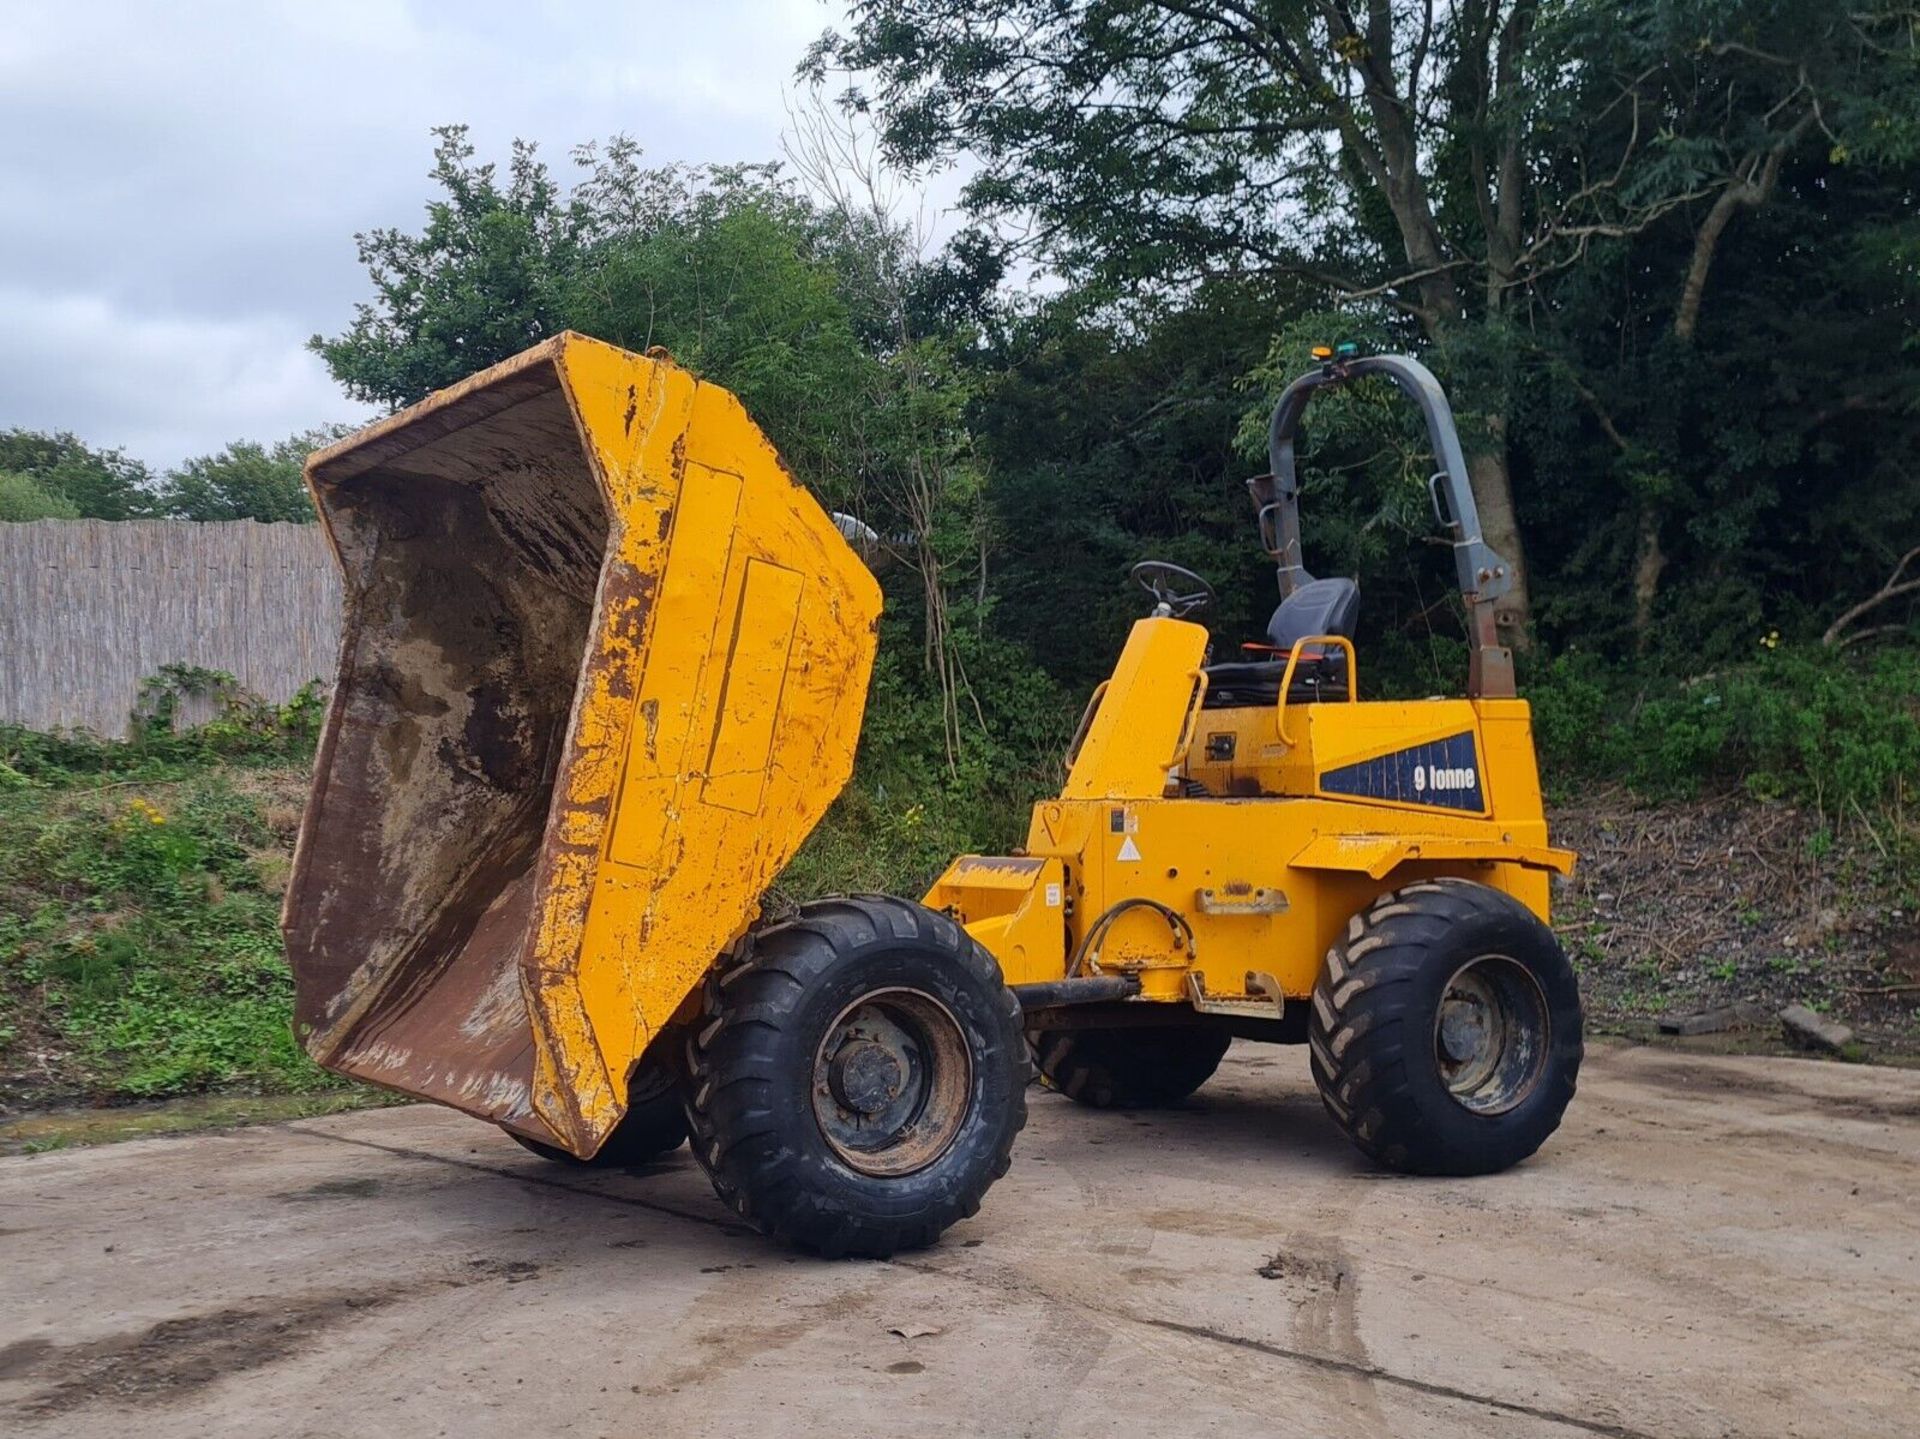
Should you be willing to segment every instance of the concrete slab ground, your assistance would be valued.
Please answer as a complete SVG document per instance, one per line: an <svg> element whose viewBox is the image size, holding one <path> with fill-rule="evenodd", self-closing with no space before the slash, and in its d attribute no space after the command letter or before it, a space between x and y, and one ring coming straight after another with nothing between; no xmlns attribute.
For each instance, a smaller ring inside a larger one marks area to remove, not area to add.
<svg viewBox="0 0 1920 1439"><path fill-rule="evenodd" d="M479 1123L431 1107L404 1108L0 1160L0 1433L39 1436L743 1436L1532 1436L1904 1435L1920 1431L1920 1073L1773 1059L1701 1058L1654 1049L1596 1048L1564 1130L1535 1160L1504 1176L1470 1181L1407 1180L1371 1172L1319 1111L1300 1052L1241 1044L1186 1111L1098 1114L1039 1091L1010 1176L935 1249L887 1263L810 1261L776 1249L732 1224L685 1151L646 1171L605 1176L543 1164Z"/></svg>

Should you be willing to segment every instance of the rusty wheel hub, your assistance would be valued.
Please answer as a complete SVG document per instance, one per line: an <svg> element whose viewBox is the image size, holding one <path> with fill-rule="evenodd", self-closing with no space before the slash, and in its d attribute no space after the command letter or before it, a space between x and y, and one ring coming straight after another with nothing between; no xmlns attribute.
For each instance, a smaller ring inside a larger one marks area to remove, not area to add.
<svg viewBox="0 0 1920 1439"><path fill-rule="evenodd" d="M1545 1068L1551 1034L1546 1002L1538 983L1526 968L1506 956L1486 955L1468 962L1455 972L1443 992L1434 1025L1434 1049L1441 1077L1450 1095L1465 1108L1480 1114L1498 1114L1516 1107L1532 1092Z"/></svg>
<svg viewBox="0 0 1920 1439"><path fill-rule="evenodd" d="M812 1092L813 1111L822 1135L839 1159L860 1173L888 1178L912 1173L934 1162L951 1144L966 1116L971 1088L971 1060L959 1023L943 1003L918 990L896 988L874 991L851 1004L830 1024L816 1052Z"/></svg>

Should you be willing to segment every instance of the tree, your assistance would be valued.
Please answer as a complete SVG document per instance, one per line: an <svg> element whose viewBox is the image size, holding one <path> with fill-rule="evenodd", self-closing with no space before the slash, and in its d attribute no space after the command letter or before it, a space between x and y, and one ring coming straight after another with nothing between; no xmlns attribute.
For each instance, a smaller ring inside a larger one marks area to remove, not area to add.
<svg viewBox="0 0 1920 1439"><path fill-rule="evenodd" d="M119 520L152 514L153 496L148 467L116 450L94 450L66 431L51 434L16 428L0 433L0 472L30 478L35 489L58 504L63 512L70 509L74 517Z"/></svg>
<svg viewBox="0 0 1920 1439"><path fill-rule="evenodd" d="M567 328L639 351L657 347L736 390L813 482L824 483L844 404L819 405L821 394L846 394L862 351L854 320L829 259L829 237L819 218L764 166L645 167L638 147L624 137L571 152L579 180L569 191L527 142L515 142L508 183L501 185L494 165L477 163L464 126L436 129L435 197L418 234L388 227L357 237L377 298L359 306L346 333L309 342L350 395L401 407Z"/></svg>
<svg viewBox="0 0 1920 1439"><path fill-rule="evenodd" d="M466 126L438 127L433 178L445 193L428 206L427 221L419 235L385 227L354 237L378 299L359 305L350 330L331 341L317 335L309 342L352 397L397 406L420 398L434 388L505 358L557 331L557 287L578 244L582 217L560 200L552 178L530 143L516 142L504 187L492 164L475 164Z"/></svg>
<svg viewBox="0 0 1920 1439"><path fill-rule="evenodd" d="M454 126L439 132L435 174L441 188L419 233L377 230L360 242L377 293L342 336L312 343L352 394L393 404L408 403L546 335L570 328L637 351L661 346L679 363L735 392L802 480L831 508L859 516L907 562L889 575L888 625L902 637L885 648L923 657L919 674L892 670L882 679L917 723L922 714L950 779L984 746L994 703L968 684L968 667L992 663L1009 675L1021 666L986 633L986 476L974 461L963 415L972 394L964 331L922 327L921 318L981 305L993 258L978 251L929 267L893 214L833 185L861 178L839 172L840 155L810 169L811 195L770 165L647 167L626 138L573 150L574 185L561 184L527 144L516 144L510 181L504 187ZM1031 675L981 688L1014 696Z"/></svg>
<svg viewBox="0 0 1920 1439"><path fill-rule="evenodd" d="M301 477L306 456L347 432L343 425L307 431L271 446L239 440L219 453L192 459L165 475L159 487L155 508L166 517L200 521L240 520L308 522L315 517Z"/></svg>
<svg viewBox="0 0 1920 1439"><path fill-rule="evenodd" d="M1070 275L1163 292L1224 272L1298 275L1343 301L1382 300L1402 314L1454 384L1486 537L1521 569L1500 613L1506 634L1525 643L1530 593L1512 475L1513 332L1529 322L1546 285L1583 262L1596 240L1638 235L1671 214L1701 205L1706 269L1729 214L1771 187L1783 154L1822 129L1821 83L1748 40L1762 26L1794 55L1816 45L1823 72L1873 64L1873 44L1848 17L1812 0L1785 7L1763 0L1622 8L1599 0L1425 0L1144 0L857 0L849 34L824 37L802 70L818 81L834 68L853 76L845 103L878 112L892 155L908 165L940 165L965 150L984 162L967 198L978 218L1033 222L1032 246ZM1734 93L1731 81L1690 106L1669 71L1700 49L1719 59L1750 61L1760 79L1730 108L1709 103ZM1608 27L1639 33L1644 71L1623 75ZM1597 35L1605 41L1603 63L1588 58Z"/></svg>
<svg viewBox="0 0 1920 1439"><path fill-rule="evenodd" d="M1212 580L1220 602L1206 620L1222 637L1222 648L1261 635L1276 598L1271 568L1255 540L1254 514L1241 481L1258 470L1235 440L1250 399L1241 384L1269 352L1274 313L1293 306L1288 294L1249 282L1215 281L1137 323L1119 323L1096 295L1073 290L1022 305L1004 321L980 363L984 373L968 417L981 460L994 476L987 496L995 523L994 619L1001 632L1027 645L1053 675L1082 694L1104 675L1145 599L1125 578L1131 563L1152 556L1188 566ZM1350 556L1338 550L1316 514L1315 560L1337 564Z"/></svg>
<svg viewBox="0 0 1920 1439"><path fill-rule="evenodd" d="M78 508L70 501L45 489L31 475L0 472L0 522L22 522L46 519L74 519L79 517Z"/></svg>
<svg viewBox="0 0 1920 1439"><path fill-rule="evenodd" d="M1703 418L1695 401L1719 388L1698 341L1712 293L1737 312L1760 306L1767 287L1764 270L1734 265L1748 284L1725 286L1723 256L1750 217L1784 203L1825 228L1871 226L1879 213L1895 215L1862 172L1911 164L1918 134L1912 97L1920 69L1912 49L1890 50L1875 38L1899 13L1892 5L1854 7L1849 14L1825 5L1684 0L1656 7L1569 6L1561 12L1562 48L1585 57L1582 68L1556 96L1554 128L1563 133L1619 120L1612 96L1626 96L1634 128L1656 125L1662 137L1621 179L1674 170L1690 200L1659 224L1621 235L1598 233L1585 259L1602 284L1633 296L1631 328L1599 346L1553 318L1535 328L1543 358L1588 408L1614 451L1634 526L1630 582L1634 641L1643 652L1653 640L1655 613L1688 483L1676 470L1684 433ZM1555 291L1562 315L1590 315L1597 296L1587 277L1574 275ZM1817 284L1835 299L1854 288L1842 268L1821 266ZM1798 227L1778 263L1806 271ZM1849 196L1842 206L1821 206L1822 193L1838 189ZM1627 158L1637 142L1615 138L1611 143ZM1830 238L1821 253L1844 252Z"/></svg>

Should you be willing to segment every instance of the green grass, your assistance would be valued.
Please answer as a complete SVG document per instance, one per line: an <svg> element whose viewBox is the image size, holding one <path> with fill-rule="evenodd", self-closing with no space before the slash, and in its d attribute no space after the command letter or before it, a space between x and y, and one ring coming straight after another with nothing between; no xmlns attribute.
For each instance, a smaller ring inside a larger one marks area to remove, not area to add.
<svg viewBox="0 0 1920 1439"><path fill-rule="evenodd" d="M288 1024L292 984L277 931L279 898L303 774L296 768L215 762L188 773L99 784L81 776L0 791L0 1006L0 1022L10 1034L0 1050L10 1072L22 1069L17 1051L33 1039L67 1053L73 1075L89 1091L112 1096L155 1097L237 1085L268 1092L324 1088L335 1082L296 1049Z"/></svg>
<svg viewBox="0 0 1920 1439"><path fill-rule="evenodd" d="M0 728L0 1071L19 1083L42 1084L95 1098L160 1097L220 1088L289 1093L340 1086L297 1050L288 1023L293 984L281 948L277 915L319 712L311 691L285 706L271 706L241 692L226 675L173 667L144 687L141 721L131 742L119 744ZM176 733L172 721L181 695L212 694L223 706L211 723Z"/></svg>

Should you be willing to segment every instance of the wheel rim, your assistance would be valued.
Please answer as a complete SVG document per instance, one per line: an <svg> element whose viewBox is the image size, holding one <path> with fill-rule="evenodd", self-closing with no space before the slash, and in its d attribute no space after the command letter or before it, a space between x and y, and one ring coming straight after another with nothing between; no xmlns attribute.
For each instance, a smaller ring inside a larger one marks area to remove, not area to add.
<svg viewBox="0 0 1920 1439"><path fill-rule="evenodd" d="M1507 956L1489 954L1470 961L1456 971L1443 990L1434 1025L1434 1052L1442 1082L1453 1099L1475 1114L1496 1114L1515 1108L1535 1089L1544 1071L1550 1036L1550 1021L1543 991L1530 971Z"/></svg>
<svg viewBox="0 0 1920 1439"><path fill-rule="evenodd" d="M846 1007L828 1028L816 1052L812 1089L813 1112L823 1137L840 1160L859 1173L882 1177L904 1176L929 1166L949 1148L964 1122L971 1085L971 1057L959 1022L944 1004L919 990L893 988L870 992Z"/></svg>

